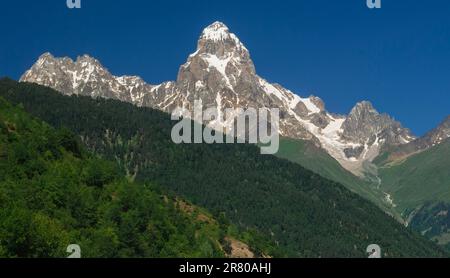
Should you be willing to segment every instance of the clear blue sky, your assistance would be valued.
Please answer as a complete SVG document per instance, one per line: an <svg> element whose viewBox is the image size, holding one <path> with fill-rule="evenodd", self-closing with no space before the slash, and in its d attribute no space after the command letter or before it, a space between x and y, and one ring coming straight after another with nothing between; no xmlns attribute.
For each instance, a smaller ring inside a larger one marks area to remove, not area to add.
<svg viewBox="0 0 450 278"><path fill-rule="evenodd" d="M382 0L382 10L369 10L366 6L366 0L294 0L290 1L238 0L219 1L201 0L164 1L160 0L82 0L82 7L79 11L66 9L66 0L2 0L0 6L0 76L9 76L16 79L31 66L40 54L49 51L55 55L75 57L87 53L97 58L115 75L127 74L140 75L148 82L154 84L175 79L180 66L195 49L198 36L204 27L217 20L222 21L241 39L250 51L259 74L270 81L279 83L303 96L314 94L325 100L329 112L347 113L357 101L370 100L380 112L387 112L419 135L434 127L450 113L450 0Z"/></svg>

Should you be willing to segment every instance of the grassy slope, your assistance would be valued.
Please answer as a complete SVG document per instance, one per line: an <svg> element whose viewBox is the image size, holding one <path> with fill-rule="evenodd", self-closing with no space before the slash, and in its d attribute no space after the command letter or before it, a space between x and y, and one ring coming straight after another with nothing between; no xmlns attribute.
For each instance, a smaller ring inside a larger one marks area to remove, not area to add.
<svg viewBox="0 0 450 278"><path fill-rule="evenodd" d="M382 180L382 189L392 194L394 201L398 206L398 211L403 211L408 209L412 209L429 201L445 201L450 202L450 141L447 141L424 152L414 155L403 161L397 161L387 164L379 166L379 173Z"/></svg>
<svg viewBox="0 0 450 278"><path fill-rule="evenodd" d="M384 194L372 183L362 180L346 170L333 158L323 150L317 147L312 142L286 138L280 138L280 149L277 156L299 164L306 168L311 170L319 174L324 177L342 184L350 190L371 201L376 204L381 208L389 213L399 217L397 213L385 200Z"/></svg>
<svg viewBox="0 0 450 278"><path fill-rule="evenodd" d="M388 160L389 154L384 154L377 159L380 177L382 181L381 188L392 195L394 201L397 205L398 212L403 214L408 220L410 227L420 232L424 235L450 250L450 140L449 140L428 150L401 160L394 161Z"/></svg>

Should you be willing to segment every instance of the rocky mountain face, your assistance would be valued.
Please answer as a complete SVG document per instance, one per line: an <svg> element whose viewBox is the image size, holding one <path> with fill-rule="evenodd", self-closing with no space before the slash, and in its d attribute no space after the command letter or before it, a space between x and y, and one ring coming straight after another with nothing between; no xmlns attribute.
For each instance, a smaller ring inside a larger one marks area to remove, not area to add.
<svg viewBox="0 0 450 278"><path fill-rule="evenodd" d="M297 139L310 140L324 149L347 169L358 175L362 174L362 163L373 160L384 148L406 144L415 139L410 132L387 115L378 113L369 102L358 103L348 116L332 114L325 110L325 105L320 98L313 96L304 98L277 84L272 84L257 74L248 50L239 39L222 23L216 22L203 30L198 41L197 50L189 56L186 63L180 67L177 80L157 85L146 84L141 78L126 76L118 77L113 75L95 59L85 55L74 61L69 58L56 58L48 53L41 56L32 68L22 76L21 81L36 83L50 87L68 95L74 94L118 99L140 106L146 106L170 112L179 106L192 111L195 100L202 100L204 108L215 107L218 111L219 118L204 123L213 128L228 133L231 129L238 114L224 116L224 110L228 108L280 108L280 135Z"/></svg>
<svg viewBox="0 0 450 278"><path fill-rule="evenodd" d="M450 114L439 126L430 132L426 134L423 138L420 139L421 142L426 142L425 144L429 147L435 146L450 138Z"/></svg>
<svg viewBox="0 0 450 278"><path fill-rule="evenodd" d="M71 95L73 94L117 99L138 104L146 93L154 87L147 84L140 78L133 76L115 77L95 59L86 55L81 56L75 61L67 57L61 58L55 58L49 53L44 53L38 60L31 69L22 76L21 80L36 83L53 88L65 94Z"/></svg>
<svg viewBox="0 0 450 278"><path fill-rule="evenodd" d="M360 162L369 162L376 158L382 151L389 147L397 147L410 142L415 139L411 134L409 130L402 127L400 123L394 120L388 114L381 114L377 112L370 102L364 101L355 106L347 117L342 127L343 131L342 138L347 141L356 143L356 146L344 149L346 157L352 158ZM361 168L362 164L354 163L346 166L352 170Z"/></svg>
<svg viewBox="0 0 450 278"><path fill-rule="evenodd" d="M426 134L422 137L416 139L407 144L402 145L395 149L390 153L389 157L386 162L402 159L404 159L410 156L427 150L446 141L450 139L450 116L448 116L440 125Z"/></svg>

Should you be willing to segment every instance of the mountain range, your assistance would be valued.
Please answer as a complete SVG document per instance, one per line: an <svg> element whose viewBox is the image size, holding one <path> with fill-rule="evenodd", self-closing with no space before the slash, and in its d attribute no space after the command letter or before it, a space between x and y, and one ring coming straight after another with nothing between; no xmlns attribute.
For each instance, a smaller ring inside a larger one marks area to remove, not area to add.
<svg viewBox="0 0 450 278"><path fill-rule="evenodd" d="M227 108L279 108L281 113L280 136L311 141L325 150L346 169L359 176L364 176L364 163L370 162L386 149L410 143L416 138L405 128L388 115L378 113L370 102L365 101L357 104L348 115L337 115L327 111L324 103L320 98L313 96L303 98L278 84L272 84L257 74L248 50L235 34L231 33L227 26L220 22L215 22L203 30L197 44L197 50L187 58L187 62L180 67L176 81L165 82L158 85L149 85L138 76L114 76L97 60L87 55L79 57L74 61L69 58L55 58L49 53L43 54L33 66L21 77L20 81L36 83L50 87L68 95L82 95L117 99L137 105L155 108L169 113L178 107L182 107L192 111L194 101L202 99L204 107L216 107L221 113ZM230 131L234 122L232 118L215 120L205 123L215 129L226 133Z"/></svg>
<svg viewBox="0 0 450 278"><path fill-rule="evenodd" d="M87 55L80 56L75 61L67 57L57 58L49 53L43 54L31 68L23 74L20 81L34 83L52 88L65 95L112 99L130 103L139 107L147 107L170 113L179 106L192 111L194 101L201 99L205 107L217 107L220 116L226 108L280 108L280 134L283 138L278 156L299 164L327 178L338 182L374 203L406 225L410 225L426 235L444 244L450 243L446 239L450 233L450 222L441 216L449 214L449 210L438 210L450 205L449 151L447 147L450 135L450 116L437 127L422 137L417 137L390 116L378 112L369 101L361 101L346 115L340 115L327 111L325 103L317 96L302 97L278 84L274 84L259 76L248 50L235 34L223 23L215 22L204 29L199 38L196 51L189 56L185 64L181 65L176 80L152 86L137 76L115 76L97 60ZM231 129L235 119L219 119L201 123L227 134Z"/></svg>

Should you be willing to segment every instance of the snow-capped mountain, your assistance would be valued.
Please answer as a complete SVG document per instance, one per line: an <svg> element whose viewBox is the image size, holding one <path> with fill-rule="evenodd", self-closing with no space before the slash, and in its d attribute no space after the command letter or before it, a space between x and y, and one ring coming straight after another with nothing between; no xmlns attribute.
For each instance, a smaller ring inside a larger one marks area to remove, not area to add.
<svg viewBox="0 0 450 278"><path fill-rule="evenodd" d="M363 163L374 159L384 147L406 144L415 139L408 130L385 114L381 115L367 102L358 103L348 116L338 115L327 112L321 99L314 96L302 97L277 84L272 84L257 74L248 50L239 39L222 23L216 22L203 30L198 41L197 50L189 56L186 63L180 67L177 80L157 85L149 85L140 78L127 76L119 77L113 75L96 60L85 55L74 61L69 58L56 58L48 53L41 56L32 68L22 76L21 81L36 83L51 87L67 95L77 94L98 97L112 98L132 103L139 106L147 106L169 112L180 106L192 111L194 101L201 99L204 107L217 107L220 116L226 108L280 108L280 135L297 139L311 140L323 148L346 168L356 174L360 175ZM234 119L218 119L204 124L225 132L231 130Z"/></svg>
<svg viewBox="0 0 450 278"><path fill-rule="evenodd" d="M58 59L54 57L49 53L45 53L39 57L38 61L22 76L21 80L32 82L51 87L65 94L85 95L95 97L113 98L128 102L139 103L147 92L152 89L152 86L147 84L139 77L131 76L116 77L110 74L108 70L101 65L99 61L86 55L81 56L75 61L67 57Z"/></svg>

